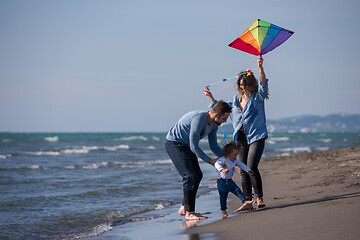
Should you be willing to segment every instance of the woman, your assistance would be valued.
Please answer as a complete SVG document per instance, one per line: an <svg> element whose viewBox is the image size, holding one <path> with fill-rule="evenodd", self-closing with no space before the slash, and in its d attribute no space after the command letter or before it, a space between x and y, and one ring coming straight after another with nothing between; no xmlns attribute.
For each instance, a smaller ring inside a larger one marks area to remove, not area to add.
<svg viewBox="0 0 360 240"><path fill-rule="evenodd" d="M258 208L266 207L263 200L263 189L261 176L258 167L265 145L265 141L268 136L266 125L265 109L263 100L268 99L268 84L263 67L263 59L260 55L257 61L259 70L260 81L258 82L251 71L240 72L237 82L237 89L238 93L228 103L232 108L231 118L234 129L234 140L242 147L239 155L239 159L253 170L253 174L249 174L241 169L242 189L247 200L252 200L252 188L254 188ZM208 96L212 102L212 105L217 102L207 87L204 91L206 96Z"/></svg>

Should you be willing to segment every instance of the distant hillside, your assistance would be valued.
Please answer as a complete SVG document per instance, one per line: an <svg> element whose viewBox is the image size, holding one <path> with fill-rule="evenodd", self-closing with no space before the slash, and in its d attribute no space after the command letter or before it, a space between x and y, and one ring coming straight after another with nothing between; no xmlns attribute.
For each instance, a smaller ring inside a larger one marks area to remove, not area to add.
<svg viewBox="0 0 360 240"><path fill-rule="evenodd" d="M329 132L360 132L360 114L333 114L324 116L312 115L306 115L294 117L285 118L277 120L268 119L267 122L268 131L271 132ZM232 132L233 130L231 124L227 124L223 126L225 132Z"/></svg>

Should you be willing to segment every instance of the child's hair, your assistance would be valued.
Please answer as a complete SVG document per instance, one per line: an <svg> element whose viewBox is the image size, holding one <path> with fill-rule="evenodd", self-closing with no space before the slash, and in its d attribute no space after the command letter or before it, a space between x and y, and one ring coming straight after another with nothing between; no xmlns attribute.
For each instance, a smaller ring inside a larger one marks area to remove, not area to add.
<svg viewBox="0 0 360 240"><path fill-rule="evenodd" d="M242 149L240 148L242 147L233 141L231 141L231 142L225 145L222 149L223 156L226 156L232 153L232 151L236 149L238 150Z"/></svg>

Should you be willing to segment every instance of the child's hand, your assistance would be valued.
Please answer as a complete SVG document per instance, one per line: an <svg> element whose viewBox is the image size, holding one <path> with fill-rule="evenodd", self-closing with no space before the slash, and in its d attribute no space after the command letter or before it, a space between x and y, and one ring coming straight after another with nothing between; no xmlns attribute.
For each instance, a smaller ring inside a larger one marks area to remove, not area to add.
<svg viewBox="0 0 360 240"><path fill-rule="evenodd" d="M248 174L253 174L254 173L251 169L250 171L249 169Z"/></svg>
<svg viewBox="0 0 360 240"><path fill-rule="evenodd" d="M221 172L225 173L225 174L229 172L229 170L227 169L222 169Z"/></svg>
<svg viewBox="0 0 360 240"><path fill-rule="evenodd" d="M215 100L209 88L207 87L205 87L204 90L203 89L205 95L208 96L211 101L214 101Z"/></svg>

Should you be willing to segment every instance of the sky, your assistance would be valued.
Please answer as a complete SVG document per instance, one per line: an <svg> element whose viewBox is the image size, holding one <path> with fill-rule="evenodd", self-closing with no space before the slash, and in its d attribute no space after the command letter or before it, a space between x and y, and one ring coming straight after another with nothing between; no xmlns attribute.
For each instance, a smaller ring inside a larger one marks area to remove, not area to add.
<svg viewBox="0 0 360 240"><path fill-rule="evenodd" d="M270 1L264 0L252 1L186 0L182 1L162 0L143 1L107 0L30 0L0 0L0 132L167 132L183 114L193 110L208 110L209 100L203 93L204 86L250 68L258 75L255 56L227 46L259 18L295 32L284 44L263 56L265 73L269 81L270 98L266 103L266 118L275 120L281 118L313 114L322 116L337 113L360 114L360 48L358 43L360 38L360 2L356 0L306 0L300 1L278 0ZM225 86L218 85L211 89L216 99L228 100L235 94L234 81Z"/></svg>

